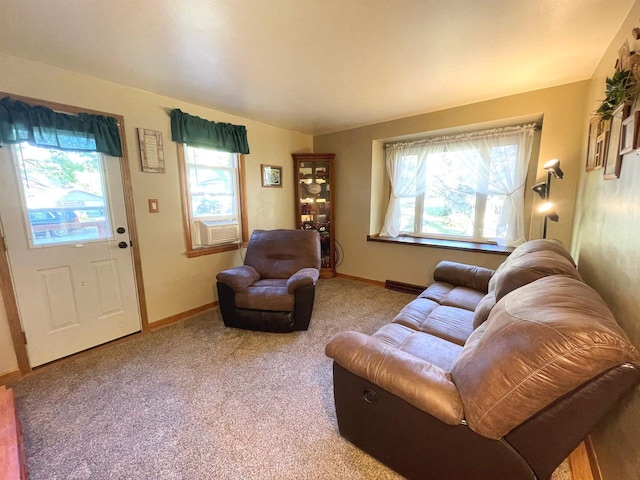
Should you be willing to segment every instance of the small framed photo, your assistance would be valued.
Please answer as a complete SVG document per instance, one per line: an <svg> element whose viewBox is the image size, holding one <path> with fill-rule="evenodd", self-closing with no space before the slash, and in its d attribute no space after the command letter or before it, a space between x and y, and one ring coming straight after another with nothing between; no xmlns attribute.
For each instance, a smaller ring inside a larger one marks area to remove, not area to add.
<svg viewBox="0 0 640 480"><path fill-rule="evenodd" d="M622 121L622 127L620 143L620 154L623 155L632 152L637 146L637 130L635 127L636 122L636 118L639 112L635 112L635 115L630 115Z"/></svg>
<svg viewBox="0 0 640 480"><path fill-rule="evenodd" d="M604 167L604 160L606 156L608 145L611 120L607 119L608 120L601 120L597 123L597 127L596 131L597 135L596 140L595 155L593 169L600 169Z"/></svg>
<svg viewBox="0 0 640 480"><path fill-rule="evenodd" d="M604 164L604 159L606 155L607 148L609 136L609 131L604 131L603 133L599 134L597 138L593 170L603 168Z"/></svg>
<svg viewBox="0 0 640 480"><path fill-rule="evenodd" d="M600 121L600 117L593 117L589 124L589 131L588 138L587 155L586 164L585 168L587 172L594 170L595 168L597 156L596 153L597 149L598 129L598 125Z"/></svg>
<svg viewBox="0 0 640 480"><path fill-rule="evenodd" d="M143 172L152 173L165 173L165 165L163 147L162 135L160 131L138 128L138 135L140 150L142 169Z"/></svg>
<svg viewBox="0 0 640 480"><path fill-rule="evenodd" d="M622 128L622 124L626 105L622 104L612 113L608 144L606 150L606 154L604 166L604 179L616 179L620 177L622 158L620 151Z"/></svg>
<svg viewBox="0 0 640 480"><path fill-rule="evenodd" d="M633 117L634 115L633 141L633 148L635 149L639 149L640 147L640 110L634 112Z"/></svg>
<svg viewBox="0 0 640 480"><path fill-rule="evenodd" d="M630 61L630 48L628 40L625 40L624 44L623 44L618 53L619 67L620 70L630 70L631 66Z"/></svg>
<svg viewBox="0 0 640 480"><path fill-rule="evenodd" d="M261 164L262 182L262 187L282 187L282 167L280 166L269 165Z"/></svg>

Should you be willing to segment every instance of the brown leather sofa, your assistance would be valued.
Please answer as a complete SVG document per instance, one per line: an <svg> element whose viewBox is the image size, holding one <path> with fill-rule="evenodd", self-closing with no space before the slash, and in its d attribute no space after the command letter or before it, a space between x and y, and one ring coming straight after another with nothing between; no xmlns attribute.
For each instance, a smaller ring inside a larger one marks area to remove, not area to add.
<svg viewBox="0 0 640 480"><path fill-rule="evenodd" d="M314 230L254 230L247 248L244 265L220 272L217 276L217 286L221 315L226 326L254 330L277 332L288 332L308 329L312 313L315 295L315 286L319 277L320 261L320 241L318 232Z"/></svg>
<svg viewBox="0 0 640 480"><path fill-rule="evenodd" d="M640 357L598 294L583 282L570 256L558 241L535 240L518 247L496 271L450 262L439 263L434 272L434 283L405 307L392 322L371 335L346 331L335 336L326 347L326 354L334 360L334 389L336 412L341 436L406 477L420 479L546 479L585 437L604 413L640 381Z"/></svg>

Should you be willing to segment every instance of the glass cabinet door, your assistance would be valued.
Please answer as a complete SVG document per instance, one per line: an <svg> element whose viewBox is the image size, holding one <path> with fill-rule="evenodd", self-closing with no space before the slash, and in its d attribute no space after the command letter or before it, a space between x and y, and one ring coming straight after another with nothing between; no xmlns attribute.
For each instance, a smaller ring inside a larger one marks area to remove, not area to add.
<svg viewBox="0 0 640 480"><path fill-rule="evenodd" d="M293 154L294 164L294 176L296 183L296 227L302 229L314 229L319 232L321 245L321 277L326 278L335 276L335 237L333 216L335 209L335 202L332 194L333 180L333 164L334 154Z"/></svg>

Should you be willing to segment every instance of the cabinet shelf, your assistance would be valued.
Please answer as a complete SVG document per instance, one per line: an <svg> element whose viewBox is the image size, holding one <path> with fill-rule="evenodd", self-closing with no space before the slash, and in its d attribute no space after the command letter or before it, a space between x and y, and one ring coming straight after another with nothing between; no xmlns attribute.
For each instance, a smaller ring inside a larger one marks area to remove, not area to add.
<svg viewBox="0 0 640 480"><path fill-rule="evenodd" d="M321 247L321 277L328 278L336 275L335 262L335 225L334 221L335 201L332 194L334 184L333 169L334 154L292 154L294 162L294 179L296 183L295 193L296 217L296 229L315 229L320 233Z"/></svg>

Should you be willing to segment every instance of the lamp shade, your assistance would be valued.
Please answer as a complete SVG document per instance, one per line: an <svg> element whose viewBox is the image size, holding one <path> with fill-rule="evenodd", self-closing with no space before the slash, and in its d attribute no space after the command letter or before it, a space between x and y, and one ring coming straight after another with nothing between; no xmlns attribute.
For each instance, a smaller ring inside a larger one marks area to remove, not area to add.
<svg viewBox="0 0 640 480"><path fill-rule="evenodd" d="M546 183L545 182L541 182L532 186L532 191L536 192L540 197L542 199L546 199L547 189Z"/></svg>
<svg viewBox="0 0 640 480"><path fill-rule="evenodd" d="M551 159L544 164L543 167L546 171L552 174L555 178L562 179L563 177L563 172L560 167L560 161L557 159Z"/></svg>

